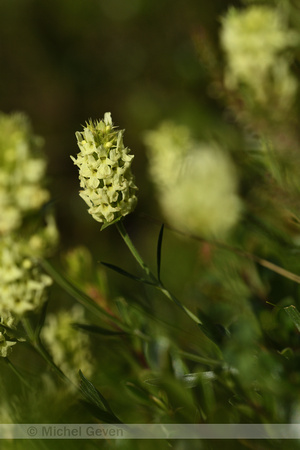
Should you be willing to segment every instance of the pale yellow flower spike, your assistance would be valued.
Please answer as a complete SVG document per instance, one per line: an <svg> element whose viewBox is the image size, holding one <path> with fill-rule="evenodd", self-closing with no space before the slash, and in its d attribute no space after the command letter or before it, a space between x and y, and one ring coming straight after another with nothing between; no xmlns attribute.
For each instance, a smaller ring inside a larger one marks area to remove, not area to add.
<svg viewBox="0 0 300 450"><path fill-rule="evenodd" d="M124 147L123 138L124 130L117 131L113 125L110 113L105 113L103 120L87 123L83 131L75 133L80 151L75 159L72 155L71 157L74 163L79 169L79 177L81 190L80 195L89 207L88 211L95 220L102 223L107 226L133 211L137 202L136 192L137 188L134 183L134 178L131 171L131 163L134 156L129 154L129 149Z"/></svg>

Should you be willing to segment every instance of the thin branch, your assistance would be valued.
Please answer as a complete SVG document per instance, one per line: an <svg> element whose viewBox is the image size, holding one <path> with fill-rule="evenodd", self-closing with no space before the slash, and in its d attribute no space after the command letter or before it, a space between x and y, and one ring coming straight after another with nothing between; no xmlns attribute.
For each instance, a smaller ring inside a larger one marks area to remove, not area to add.
<svg viewBox="0 0 300 450"><path fill-rule="evenodd" d="M299 284L300 284L300 276L277 265L269 261L249 252L240 249L229 245L219 241L212 241L199 236L194 235L183 232L168 225L164 227L169 229L169 230L199 242L204 242L216 247L217 248L226 250L234 253L250 260L278 274ZM156 223L160 223L159 221L153 218L147 216L150 220Z"/></svg>

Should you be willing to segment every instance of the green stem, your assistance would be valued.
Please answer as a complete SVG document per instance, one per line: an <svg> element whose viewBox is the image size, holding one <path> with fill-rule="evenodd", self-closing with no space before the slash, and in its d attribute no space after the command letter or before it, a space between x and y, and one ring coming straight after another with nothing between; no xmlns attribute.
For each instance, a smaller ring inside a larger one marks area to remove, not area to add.
<svg viewBox="0 0 300 450"><path fill-rule="evenodd" d="M124 331L128 331L124 324L116 317L112 315L99 305L91 298L74 285L66 278L55 269L49 262L45 260L41 260L40 263L43 268L53 279L57 284L85 307L93 314L97 317L101 318L104 316Z"/></svg>
<svg viewBox="0 0 300 450"><path fill-rule="evenodd" d="M141 331L137 329L135 329L132 333L132 335L137 337L146 342L151 342L152 340L152 338L148 336L144 333Z"/></svg>
<svg viewBox="0 0 300 450"><path fill-rule="evenodd" d="M30 322L27 318L23 318L22 321L23 326L28 336L29 340L29 341L32 346L45 360L56 372L63 380L71 383L71 382L61 370L54 362L52 358L41 342L40 338L33 329Z"/></svg>
<svg viewBox="0 0 300 450"><path fill-rule="evenodd" d="M138 251L131 240L123 224L122 220L116 223L117 228L119 232L125 243L136 260L142 268L146 273L155 287L159 290L170 300L174 302L178 306L195 322L199 325L202 325L202 322L186 307L167 289L163 285L155 276L144 262Z"/></svg>
<svg viewBox="0 0 300 450"><path fill-rule="evenodd" d="M121 219L120 221L116 223L117 228L121 236L132 254L138 263L146 273L152 281L157 281L156 278L151 272L149 268L144 262L138 251L131 240L126 230L122 221Z"/></svg>
<svg viewBox="0 0 300 450"><path fill-rule="evenodd" d="M203 364L210 366L216 367L218 366L222 366L223 362L222 361L209 358L200 356L187 352L181 350L177 350L180 355L191 361L197 362Z"/></svg>
<svg viewBox="0 0 300 450"><path fill-rule="evenodd" d="M5 360L5 361L13 372L21 381L28 389L31 389L32 387L25 379L21 373L7 357L3 359Z"/></svg>
<svg viewBox="0 0 300 450"><path fill-rule="evenodd" d="M202 325L202 323L197 316L193 313L186 307L169 291L161 284L157 285L159 286L156 286L158 290L159 290L168 298L178 305L191 319L199 325Z"/></svg>
<svg viewBox="0 0 300 450"><path fill-rule="evenodd" d="M195 240L199 242L204 242L209 244L217 248L229 251L244 258L246 258L278 274L299 284L300 284L300 275L296 274L285 269L271 262L256 255L235 247L219 241L211 241L206 239L199 236L186 233L167 225L165 225L165 229L166 228L179 234ZM157 222L154 218L150 218L152 221Z"/></svg>

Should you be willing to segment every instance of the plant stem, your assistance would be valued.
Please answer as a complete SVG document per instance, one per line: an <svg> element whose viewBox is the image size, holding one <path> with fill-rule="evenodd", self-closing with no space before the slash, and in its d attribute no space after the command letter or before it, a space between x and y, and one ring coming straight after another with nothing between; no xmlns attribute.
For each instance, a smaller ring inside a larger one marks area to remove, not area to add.
<svg viewBox="0 0 300 450"><path fill-rule="evenodd" d="M217 241L212 241L207 239L200 236L194 235L187 233L181 231L168 225L163 225L168 229L176 233L194 240L207 243L219 249L226 250L242 257L250 260L278 274L299 284L300 284L300 275L294 273L285 269L284 268L256 255L241 249L234 247L223 242ZM147 218L153 221L153 222L157 223L159 222L151 217Z"/></svg>
<svg viewBox="0 0 300 450"><path fill-rule="evenodd" d="M99 305L91 298L83 292L76 286L56 270L48 261L44 260L40 260L40 263L43 268L53 279L58 285L79 302L93 314L97 317L101 318L104 316L124 331L128 331L124 324L116 317L111 314Z"/></svg>
<svg viewBox="0 0 300 450"><path fill-rule="evenodd" d="M156 286L158 290L159 290L168 298L173 301L182 309L183 309L186 314L195 322L200 325L202 325L202 323L194 313L193 313L186 307L169 291L168 291L160 282L158 286Z"/></svg>
<svg viewBox="0 0 300 450"><path fill-rule="evenodd" d="M174 302L178 306L195 322L199 325L202 325L202 322L186 307L167 289L164 286L155 276L144 262L138 251L131 240L123 224L122 220L116 223L117 228L119 232L125 243L136 260L145 272L150 279L154 287L155 287L160 291L170 300Z"/></svg>
<svg viewBox="0 0 300 450"><path fill-rule="evenodd" d="M156 278L151 272L149 268L144 262L138 251L131 240L126 230L122 221L121 219L120 221L116 223L117 228L121 236L132 254L138 263L146 273L149 277L152 280L156 282Z"/></svg>
<svg viewBox="0 0 300 450"><path fill-rule="evenodd" d="M71 382L61 370L54 362L52 358L48 352L43 345L41 341L39 336L37 336L31 325L30 321L26 318L23 318L22 321L23 326L28 336L30 343L32 346L45 360L56 372L64 381Z"/></svg>
<svg viewBox="0 0 300 450"><path fill-rule="evenodd" d="M223 362L223 361L213 359L205 357L204 357L194 354L180 350L177 350L179 354L180 355L192 361L196 362L210 366L216 367L218 366L222 366Z"/></svg>
<svg viewBox="0 0 300 450"><path fill-rule="evenodd" d="M28 389L31 389L32 387L25 379L21 373L7 357L3 359L5 360L5 361L13 372L21 381Z"/></svg>

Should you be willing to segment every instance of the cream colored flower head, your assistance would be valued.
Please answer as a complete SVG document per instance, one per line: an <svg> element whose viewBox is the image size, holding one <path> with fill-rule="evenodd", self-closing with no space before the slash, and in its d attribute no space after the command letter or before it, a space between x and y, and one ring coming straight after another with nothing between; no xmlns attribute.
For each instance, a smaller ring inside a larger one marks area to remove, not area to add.
<svg viewBox="0 0 300 450"><path fill-rule="evenodd" d="M123 139L124 130L117 131L113 125L110 113L106 113L103 120L87 123L83 131L76 133L77 142L80 150L76 158L71 156L74 164L78 166L81 191L80 194L89 207L88 211L95 220L104 224L102 228L118 220L133 211L137 202L136 192L137 188L134 183L134 178L131 171L131 163L134 156L129 154L129 149L124 146Z"/></svg>
<svg viewBox="0 0 300 450"><path fill-rule="evenodd" d="M221 150L214 144L204 142L200 143L193 140L187 128L179 126L175 132L176 124L167 123L162 126L157 130L146 134L146 142L148 147L149 169L153 181L157 189L159 203L168 222L175 228L205 237L214 238L224 237L237 223L240 217L242 206L237 191L238 184L237 177L233 164L226 152Z"/></svg>
<svg viewBox="0 0 300 450"><path fill-rule="evenodd" d="M11 311L18 317L23 316L26 312L38 309L42 305L46 298L47 289L52 283L51 277L41 272L40 268L33 262L28 254L28 247L23 243L18 241L12 236L5 236L0 241L0 316Z"/></svg>
<svg viewBox="0 0 300 450"><path fill-rule="evenodd" d="M23 217L28 213L38 210L49 198L49 192L43 186L43 182L45 175L46 163L40 152L42 143L41 139L33 135L29 122L26 116L20 113L9 115L0 113L0 207L1 211L0 220L0 234L8 233L17 229L22 225Z"/></svg>
<svg viewBox="0 0 300 450"><path fill-rule="evenodd" d="M228 12L222 20L222 27L220 36L222 45L227 58L227 66L225 74L225 83L229 89L236 89L240 84L244 84L251 88L257 101L262 104L266 102L270 93L274 96L278 96L280 101L287 104L291 102L297 90L297 82L290 69L290 50L300 44L300 34L294 30L289 29L285 20L277 9L261 5L252 5L247 8L239 10L231 7Z"/></svg>

